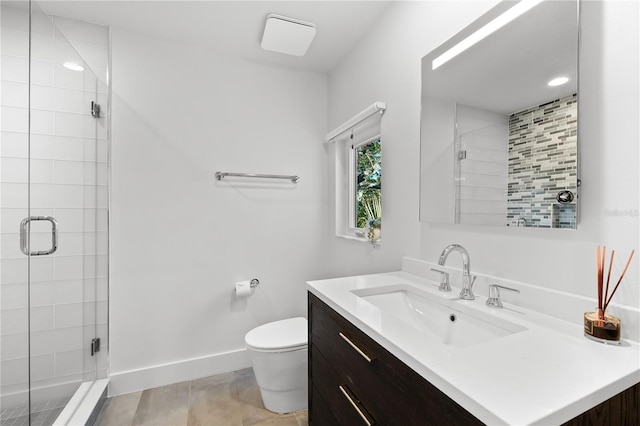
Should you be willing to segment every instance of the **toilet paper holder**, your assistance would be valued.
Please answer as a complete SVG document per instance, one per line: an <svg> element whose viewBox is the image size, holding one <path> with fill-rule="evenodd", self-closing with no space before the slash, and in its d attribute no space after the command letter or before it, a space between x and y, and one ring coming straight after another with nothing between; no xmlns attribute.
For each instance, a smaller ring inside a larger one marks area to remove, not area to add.
<svg viewBox="0 0 640 426"><path fill-rule="evenodd" d="M250 281L250 286L251 288L255 288L258 284L259 286L259 280L256 278L255 278Z"/></svg>

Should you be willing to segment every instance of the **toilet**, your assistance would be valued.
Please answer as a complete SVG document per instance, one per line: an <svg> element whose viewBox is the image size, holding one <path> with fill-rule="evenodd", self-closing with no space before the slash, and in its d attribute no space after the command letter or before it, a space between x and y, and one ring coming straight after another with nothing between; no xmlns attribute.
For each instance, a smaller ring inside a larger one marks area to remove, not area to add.
<svg viewBox="0 0 640 426"><path fill-rule="evenodd" d="M289 413L307 408L308 368L308 354L307 319L303 317L296 317L264 324L253 329L246 334L245 341L251 359L256 380L259 387L265 408L276 413Z"/></svg>

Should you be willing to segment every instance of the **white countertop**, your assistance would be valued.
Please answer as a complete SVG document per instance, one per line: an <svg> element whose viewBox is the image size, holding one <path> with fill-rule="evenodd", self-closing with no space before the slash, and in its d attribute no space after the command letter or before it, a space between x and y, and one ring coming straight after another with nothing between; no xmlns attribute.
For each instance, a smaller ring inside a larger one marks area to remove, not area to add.
<svg viewBox="0 0 640 426"><path fill-rule="evenodd" d="M452 299L460 290L455 288L451 293L438 292L438 283L404 272L387 273L313 281L307 283L308 290L359 328L472 414L487 424L527 425L531 424L546 425L560 424L569 420L626 389L640 382L640 348L636 342L622 340L620 346L602 344L585 338L582 326L506 303L503 310L485 306L485 297L478 297L473 301L456 300L463 305L522 326L527 330L467 347L456 347L435 343L433 338L355 295L350 291L399 284L414 287L435 297Z"/></svg>

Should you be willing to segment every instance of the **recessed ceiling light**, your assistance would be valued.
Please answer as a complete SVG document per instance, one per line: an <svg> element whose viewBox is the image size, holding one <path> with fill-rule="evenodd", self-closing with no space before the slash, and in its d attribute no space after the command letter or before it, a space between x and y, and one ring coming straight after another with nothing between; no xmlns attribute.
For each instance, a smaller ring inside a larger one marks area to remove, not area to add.
<svg viewBox="0 0 640 426"><path fill-rule="evenodd" d="M569 81L569 78L565 77L559 77L553 79L548 82L548 86L553 86L551 87L563 85Z"/></svg>
<svg viewBox="0 0 640 426"><path fill-rule="evenodd" d="M304 56L308 49L316 34L315 24L275 14L268 14L261 44L262 49L297 56Z"/></svg>
<svg viewBox="0 0 640 426"><path fill-rule="evenodd" d="M62 64L66 68L73 71L84 71L84 67L74 62L66 62Z"/></svg>

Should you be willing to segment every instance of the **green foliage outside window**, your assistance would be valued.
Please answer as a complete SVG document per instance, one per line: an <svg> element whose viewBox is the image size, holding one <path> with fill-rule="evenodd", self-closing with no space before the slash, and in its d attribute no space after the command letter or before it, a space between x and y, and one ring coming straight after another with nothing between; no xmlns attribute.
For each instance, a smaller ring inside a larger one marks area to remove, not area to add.
<svg viewBox="0 0 640 426"><path fill-rule="evenodd" d="M357 228L375 227L379 228L381 224L381 139L376 140L356 148L356 219L355 223Z"/></svg>

